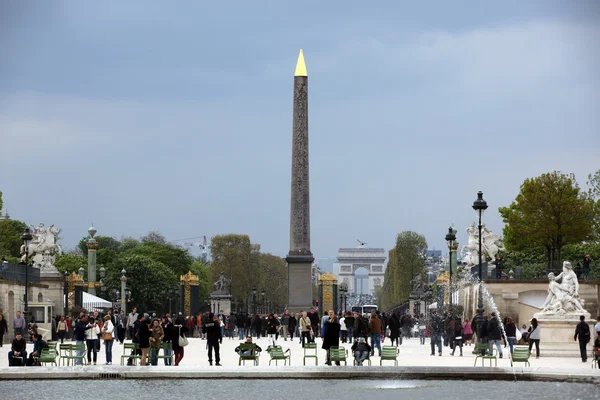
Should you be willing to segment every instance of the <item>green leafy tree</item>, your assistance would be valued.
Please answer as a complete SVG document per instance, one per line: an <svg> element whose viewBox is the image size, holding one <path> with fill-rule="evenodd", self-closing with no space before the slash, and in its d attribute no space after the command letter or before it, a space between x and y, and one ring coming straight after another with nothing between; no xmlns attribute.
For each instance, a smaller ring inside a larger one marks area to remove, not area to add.
<svg viewBox="0 0 600 400"><path fill-rule="evenodd" d="M424 236L412 231L405 231L397 235L396 246L390 253L390 259L385 273L382 303L383 309L389 309L391 306L404 303L408 301L412 289L412 285L411 281L419 274L424 275L425 271L425 255L427 247L427 242Z"/></svg>
<svg viewBox="0 0 600 400"><path fill-rule="evenodd" d="M589 195L580 190L573 174L565 174L555 171L538 177L525 180L517 197L508 207L500 207L499 211L505 224L503 232L506 245L508 249L517 250L525 250L537 247L545 248L547 253L547 272L555 267L556 261L561 259L561 249L566 245L587 240L593 237L593 224L595 213L594 204Z"/></svg>
<svg viewBox="0 0 600 400"><path fill-rule="evenodd" d="M0 257L7 257L20 258L20 248L23 244L21 237L27 225L23 222L16 220L0 220Z"/></svg>
<svg viewBox="0 0 600 400"><path fill-rule="evenodd" d="M263 272L260 267L260 246L252 244L248 235L238 234L215 235L211 240L211 248L212 261L210 266L212 273L212 283L217 280L222 271L230 281L231 295L237 299L243 301L247 301L252 295L252 288L255 287L259 290L262 283L262 276Z"/></svg>
<svg viewBox="0 0 600 400"><path fill-rule="evenodd" d="M162 243L150 241L142 242L142 244L127 251L124 254L145 256L162 263L168 266L173 272L179 276L187 273L190 269L194 260L194 259L189 253L187 249L181 248L169 243Z"/></svg>
<svg viewBox="0 0 600 400"><path fill-rule="evenodd" d="M78 254L72 253L64 253L63 255L57 256L55 265L58 270L63 274L66 270L70 273L77 273L80 267L83 266L86 274L87 272L87 257Z"/></svg>
<svg viewBox="0 0 600 400"><path fill-rule="evenodd" d="M266 295L272 304L280 306L286 305L288 301L288 271L287 262L283 258L267 253L260 254L259 259L261 272L260 276L261 280L260 288L265 290Z"/></svg>
<svg viewBox="0 0 600 400"><path fill-rule="evenodd" d="M120 254L106 269L106 274L105 283L109 292L120 289L121 270L125 269L128 280L127 285L131 291L132 303L137 306L139 310L144 310L165 311L168 306L164 295L170 291L178 285L179 278L168 266L149 257L140 255L136 255Z"/></svg>
<svg viewBox="0 0 600 400"><path fill-rule="evenodd" d="M3 204L2 195L2 191L0 191L0 217L2 214Z"/></svg>

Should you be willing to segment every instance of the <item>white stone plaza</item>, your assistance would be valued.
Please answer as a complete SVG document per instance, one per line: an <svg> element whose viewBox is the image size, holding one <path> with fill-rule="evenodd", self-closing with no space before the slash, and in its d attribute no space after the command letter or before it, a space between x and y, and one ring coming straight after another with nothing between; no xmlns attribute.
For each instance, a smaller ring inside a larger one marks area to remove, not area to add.
<svg viewBox="0 0 600 400"><path fill-rule="evenodd" d="M405 339L399 349L398 368L407 367L473 367L476 358L472 353L473 346L463 346L463 357L458 356L459 350L451 357L449 347L443 347L443 356L430 356L430 344L428 338L425 345L420 345L418 338ZM534 370L538 372L551 371L561 371L565 374L594 374L600 378L599 369L592 369L591 356L587 363L582 363L581 359L573 357L554 357L544 352L544 344L541 343L541 356L538 360L534 357L530 358L531 367L525 368L522 363L515 364L514 371L518 372ZM208 365L207 342L199 338L190 338L180 367L187 369L217 369L221 367ZM256 368L248 361L245 366L238 367L238 356L234 349L242 342L237 339L224 338L221 347L221 363L223 368L246 369ZM74 368L81 371L97 371L110 372L111 368L117 368L120 364L123 346L115 342L113 349L113 365L105 366L105 355L104 344L98 354L97 364ZM0 350L0 379L8 373L29 373L45 367L8 367L8 353L11 345L4 345ZM297 338L293 340L278 340L277 344L291 351L291 367L303 367L303 350ZM270 345L267 338L253 339L262 349L259 364L260 369L269 368L284 368L282 360L277 367L275 362L269 367L269 356L265 350ZM334 365L330 367L325 366L326 352L320 348L322 339L317 338L318 352L318 366L332 371L339 367ZM504 358L497 360L497 367L512 370L510 362L508 348L504 348ZM371 359L372 366L352 367L365 370L381 366L377 351ZM472 369L474 375L481 369L490 370L488 359L483 368L479 359L476 369ZM340 345L348 349L348 367L353 365L353 359L350 353L350 343ZM314 359L306 359L306 368L315 367ZM74 367L59 366L58 370L73 370ZM168 367L169 371L176 375L178 367ZM383 365L393 367L393 361L384 361ZM389 339L385 339L383 345L389 345ZM32 351L32 345L28 343L28 352ZM146 370L156 368L152 366L145 366ZM129 369L138 369L143 367L125 367ZM164 367L163 361L159 361L159 366Z"/></svg>

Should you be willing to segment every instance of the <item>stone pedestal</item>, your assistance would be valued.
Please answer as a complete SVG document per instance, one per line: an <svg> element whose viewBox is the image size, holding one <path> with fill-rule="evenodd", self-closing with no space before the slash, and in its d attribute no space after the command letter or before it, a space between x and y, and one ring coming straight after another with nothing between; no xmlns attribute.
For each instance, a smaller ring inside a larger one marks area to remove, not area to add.
<svg viewBox="0 0 600 400"><path fill-rule="evenodd" d="M286 259L288 266L288 308L290 312L296 313L302 310L307 311L312 307L312 263L314 259L312 256L301 257L288 255Z"/></svg>
<svg viewBox="0 0 600 400"><path fill-rule="evenodd" d="M541 328L540 335L540 354L544 357L563 357L567 356L572 357L578 357L580 354L578 342L574 341L574 336L576 325L580 322L577 317L569 319L541 318L538 318L539 327ZM590 326L590 331L593 335L595 321L591 320L586 321ZM588 346L589 353L593 345L593 338ZM535 354L535 346L531 351Z"/></svg>
<svg viewBox="0 0 600 400"><path fill-rule="evenodd" d="M224 315L231 315L231 301L232 297L230 295L226 294L213 293L211 296L211 310L215 315L219 313L220 310L223 310Z"/></svg>

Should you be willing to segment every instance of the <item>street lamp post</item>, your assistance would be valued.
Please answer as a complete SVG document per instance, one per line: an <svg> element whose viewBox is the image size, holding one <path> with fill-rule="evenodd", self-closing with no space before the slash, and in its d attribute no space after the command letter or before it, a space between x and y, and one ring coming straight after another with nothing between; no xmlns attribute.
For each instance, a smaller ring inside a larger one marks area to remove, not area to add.
<svg viewBox="0 0 600 400"><path fill-rule="evenodd" d="M65 319L68 314L68 301L69 303L68 296L68 282L69 272L65 270L64 275L65 280L64 285L64 313Z"/></svg>
<svg viewBox="0 0 600 400"><path fill-rule="evenodd" d="M262 289L261 294L262 298L261 305L262 303L261 309L262 307L262 312L264 315L265 311L265 295L266 293L264 289Z"/></svg>
<svg viewBox="0 0 600 400"><path fill-rule="evenodd" d="M25 255L25 285L24 308L24 318L27 323L28 319L28 295L29 279L28 272L29 268L28 263L29 265L28 256L28 248L29 244L33 237L32 236L29 228L25 228L25 230L21 237L22 242L23 240Z"/></svg>
<svg viewBox="0 0 600 400"><path fill-rule="evenodd" d="M256 298L257 291L256 287L254 287L252 288L253 304L253 314L255 314L257 313Z"/></svg>
<svg viewBox="0 0 600 400"><path fill-rule="evenodd" d="M483 192L479 191L477 194L478 198L474 202L472 207L478 215L478 246L479 268L478 267L479 281L478 301L477 310L477 335L478 341L480 340L481 326L483 322L483 316L484 310L483 305L483 301L482 256L482 218L485 211L488 208L487 203L483 198Z"/></svg>
<svg viewBox="0 0 600 400"><path fill-rule="evenodd" d="M106 298L106 292L107 288L104 284L103 279L105 278L106 272L104 267L102 266L99 271L100 273L101 280L100 280L102 296L104 298Z"/></svg>
<svg viewBox="0 0 600 400"><path fill-rule="evenodd" d="M121 311L123 311L126 315L126 282L127 284L126 270L122 269L121 273L122 275L120 279L121 284L121 288L120 292L121 296L120 299L121 307Z"/></svg>
<svg viewBox="0 0 600 400"><path fill-rule="evenodd" d="M452 286L452 273L453 275L452 266L452 256L453 246L456 239L456 230L452 226L448 228L448 232L445 237L448 244L449 254L449 305L452 306L452 301L453 301L452 297L453 293Z"/></svg>

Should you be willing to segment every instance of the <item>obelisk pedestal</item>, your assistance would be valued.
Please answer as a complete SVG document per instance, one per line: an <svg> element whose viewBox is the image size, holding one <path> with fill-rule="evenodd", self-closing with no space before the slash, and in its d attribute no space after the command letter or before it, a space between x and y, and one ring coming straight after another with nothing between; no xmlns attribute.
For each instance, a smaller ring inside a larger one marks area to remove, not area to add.
<svg viewBox="0 0 600 400"><path fill-rule="evenodd" d="M302 49L300 51L294 76L293 120L292 163L291 196L290 225L290 249L286 259L288 266L288 308L290 312L298 312L302 310L308 310L312 305L312 263L314 259L310 249L310 209L309 176L308 120L308 78Z"/></svg>

